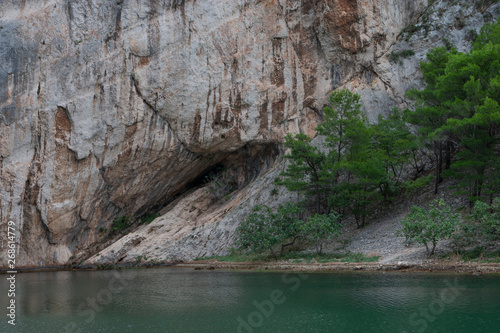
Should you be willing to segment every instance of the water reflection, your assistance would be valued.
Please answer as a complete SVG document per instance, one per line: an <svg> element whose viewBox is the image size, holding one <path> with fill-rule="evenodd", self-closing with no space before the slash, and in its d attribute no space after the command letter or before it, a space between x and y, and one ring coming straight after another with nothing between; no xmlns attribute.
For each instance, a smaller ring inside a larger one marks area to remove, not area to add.
<svg viewBox="0 0 500 333"><path fill-rule="evenodd" d="M151 308L157 311L167 311L171 313L183 313L195 307L207 311L224 308L230 308L238 303L244 287L241 275L221 272L213 272L209 274L198 273L191 270L172 270L152 269L145 271L138 276L136 270L72 272L50 272L23 274L18 275L19 279L19 290L18 299L21 306L21 313L29 317L47 314L60 317L74 315L82 308L81 304L88 304L92 309L92 300L96 300L98 311L111 311L101 304L104 304L117 311L136 312L137 308L146 309ZM116 279L116 288L123 286L117 293L109 292L111 279ZM111 293L112 301L108 300Z"/></svg>
<svg viewBox="0 0 500 333"><path fill-rule="evenodd" d="M255 332L417 332L422 328L411 323L409 319L412 314L428 307L442 292L445 279L453 280L456 276L401 274L357 273L311 274L294 289L283 281L283 273L204 271L168 268L164 269L136 269L114 271L50 272L17 274L18 325L13 329L4 321L0 322L0 332L65 332L70 324L85 332L236 332L239 323L238 318L245 320L259 309L256 305L270 299L273 290L283 291L285 302L275 305L271 315L263 315L261 328L251 328ZM460 284L464 286L463 295L447 305L432 322L428 322L429 332L461 332L478 331L491 332L500 331L500 276L479 277L459 276ZM0 290L6 290L6 279L0 279ZM0 306L5 309L7 297L0 297Z"/></svg>

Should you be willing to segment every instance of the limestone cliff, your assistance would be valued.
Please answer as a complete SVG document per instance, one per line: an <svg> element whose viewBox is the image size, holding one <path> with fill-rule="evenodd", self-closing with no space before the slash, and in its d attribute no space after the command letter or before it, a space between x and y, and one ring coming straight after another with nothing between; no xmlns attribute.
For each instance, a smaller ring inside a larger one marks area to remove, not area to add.
<svg viewBox="0 0 500 333"><path fill-rule="evenodd" d="M428 49L446 41L464 48L471 28L478 32L484 22L498 16L499 5L489 1L434 1L429 8L427 0L166 0L42 0L5 0L0 6L0 222L15 221L19 231L20 252L18 259L22 265L64 264L74 255L100 241L100 230L109 228L115 217L141 215L167 203L216 165L225 165L237 174L237 185L247 184L271 168L279 153L284 133L301 131L313 135L328 93L343 85L361 94L370 119L398 104L405 105L404 94L407 88L421 85L418 64ZM237 221L225 219L217 208L203 207L206 213L201 221L212 221L219 235L226 233L227 237L218 245L211 239L182 248L184 243L163 242L177 251L165 250L156 256L192 257L202 254L215 254L226 250ZM206 233L188 230L196 216L175 214L173 209L168 218L188 221L180 238L213 237ZM410 48L416 55L396 63L388 55ZM269 188L261 177L251 188L256 197L266 198L258 192ZM226 206L238 216L236 204ZM410 25L412 34L400 32Z"/></svg>

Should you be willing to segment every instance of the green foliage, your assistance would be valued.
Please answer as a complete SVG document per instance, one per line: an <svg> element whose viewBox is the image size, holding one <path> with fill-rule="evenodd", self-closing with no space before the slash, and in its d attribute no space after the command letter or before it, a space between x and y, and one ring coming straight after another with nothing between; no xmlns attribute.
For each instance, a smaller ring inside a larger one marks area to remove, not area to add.
<svg viewBox="0 0 500 333"><path fill-rule="evenodd" d="M460 260L465 261L479 262L488 263L500 263L500 251L493 251L489 252L485 251L484 246L477 246L472 249L468 250L459 250L454 253L459 255Z"/></svg>
<svg viewBox="0 0 500 333"><path fill-rule="evenodd" d="M456 232L451 235L452 240L451 244L455 252L459 253L476 242L480 235L480 227L474 224L468 223L461 223L458 227Z"/></svg>
<svg viewBox="0 0 500 333"><path fill-rule="evenodd" d="M280 246L280 255L284 253L285 248L294 244L295 240L300 236L300 226L301 222L298 217L301 212L300 208L290 203L279 206L276 212L266 205L261 205L254 206L253 211L240 225L237 229L238 237L239 235L238 245L241 250L251 249L251 251L260 252L269 250L273 256L278 257L274 250L274 246ZM291 239L293 240L287 243Z"/></svg>
<svg viewBox="0 0 500 333"><path fill-rule="evenodd" d="M361 111L360 96L347 90L333 91L328 99L328 105L323 109L324 115L324 121L316 128L320 135L324 135L327 146L331 148L333 154L334 162L339 163L342 161L342 157L347 155L356 153L362 146L368 142L368 133L366 115Z"/></svg>
<svg viewBox="0 0 500 333"><path fill-rule="evenodd" d="M480 223L482 231L485 237L495 240L500 238L500 198L496 198L491 206L485 203L480 201L476 201L473 211L473 217L476 221Z"/></svg>
<svg viewBox="0 0 500 333"><path fill-rule="evenodd" d="M318 133L325 136L326 145L330 150L327 157L325 177L331 185L330 197L328 206L338 210L349 209L355 216L359 227L364 226L366 216L369 212L369 202L375 188L381 180L382 166L378 158L370 149L370 131L366 117L361 110L360 96L347 90L333 91L329 98L328 104L324 109L324 120L317 128ZM342 178L347 180L342 183Z"/></svg>
<svg viewBox="0 0 500 333"><path fill-rule="evenodd" d="M438 241L450 238L460 222L460 218L458 214L452 212L451 207L444 202L441 198L439 201L435 200L431 203L428 209L416 206L412 206L410 213L401 221L402 227L400 233L405 237L407 242L416 242L425 245L429 256L433 255ZM430 244L432 247L428 248Z"/></svg>
<svg viewBox="0 0 500 333"><path fill-rule="evenodd" d="M480 33L475 40L473 44L473 50L479 50L483 48L488 44L492 44L496 45L500 44L500 16L495 23L485 23L482 28Z"/></svg>
<svg viewBox="0 0 500 333"><path fill-rule="evenodd" d="M284 177L283 181L277 183L285 186L291 191L298 191L307 194L314 195L316 199L316 211L319 213L321 209L321 194L324 188L324 178L323 173L326 156L318 150L318 148L311 145L311 139L306 135L301 133L294 137L287 133L285 139L285 147L290 148L290 153L284 157L289 159L290 163L286 171L280 174Z"/></svg>
<svg viewBox="0 0 500 333"><path fill-rule="evenodd" d="M122 232L130 226L130 217L126 216L121 216L123 217L116 217L113 221L113 223L111 229L113 233L120 233Z"/></svg>
<svg viewBox="0 0 500 333"><path fill-rule="evenodd" d="M474 42L477 38L478 36L478 32L477 34L476 30L472 29L468 31L466 38L466 40Z"/></svg>
<svg viewBox="0 0 500 333"><path fill-rule="evenodd" d="M436 159L435 193L443 175L459 179L461 192L468 195L471 203L485 195L492 195L499 192L500 184L500 161L494 147L500 143L498 133L500 129L500 108L499 104L500 88L500 20L494 24L485 25L474 43L472 52L460 53L453 49L449 51L443 47L432 50L427 56L428 62L421 63L421 68L427 87L420 91L413 90L408 92L408 96L416 99L416 109L414 113L408 113L408 120L419 127L419 133L423 142L433 148ZM442 173L442 164L447 171Z"/></svg>
<svg viewBox="0 0 500 333"><path fill-rule="evenodd" d="M402 184L402 188L408 193L414 193L421 190L426 187L433 181L433 177L435 177L431 174L429 174L429 175L417 178L418 179L406 181Z"/></svg>
<svg viewBox="0 0 500 333"><path fill-rule="evenodd" d="M405 59L415 55L415 53L413 50L407 49L409 50L404 50L397 52L392 52L389 56L389 60L395 63L400 62L398 63L402 63L400 58Z"/></svg>
<svg viewBox="0 0 500 333"><path fill-rule="evenodd" d="M373 156L365 155L358 155L356 159L351 160L346 163L346 168L349 176L353 178L351 181L345 182L339 185L344 201L337 200L337 204L348 202L344 207L348 208L355 218L358 228L364 227L366 221L366 217L371 213L371 203L378 201L380 192L375 190L381 186L381 184L386 183L386 179L382 163L380 160Z"/></svg>
<svg viewBox="0 0 500 333"><path fill-rule="evenodd" d="M265 205L260 205L254 206L253 211L247 218L237 229L239 250L250 250L254 252L260 252L269 250L273 257L283 256L285 249L294 244L296 240L302 237L310 243L315 245L318 253L321 253L323 245L325 241L340 234L341 228L339 222L339 216L333 213L326 215L315 214L304 221L298 218L302 211L300 208L290 202L284 205L280 205L276 211ZM279 254L274 251L277 246L280 249Z"/></svg>
<svg viewBox="0 0 500 333"><path fill-rule="evenodd" d="M413 165L417 174L422 171L419 154L420 143L412 133L400 110L395 109L385 117L380 116L377 125L370 125L361 109L360 96L347 90L333 91L324 110L324 120L317 128L318 133L324 137L328 152L323 152L311 144L311 139L304 134L290 135L285 136L285 146L291 150L285 157L291 161L286 171L280 175L284 178L277 183L285 186L292 191L297 191L315 200L316 213L329 212L333 209L340 213L351 212L355 217L358 227L364 227L366 218L370 214L374 203L382 199L389 200L397 193L403 172L407 165Z"/></svg>
<svg viewBox="0 0 500 333"><path fill-rule="evenodd" d="M151 214L147 214L141 217L141 224L149 224L159 216L161 215L157 213L149 213Z"/></svg>
<svg viewBox="0 0 500 333"><path fill-rule="evenodd" d="M311 243L315 245L317 253L321 255L324 242L327 240L339 235L341 232L341 226L338 222L339 216L333 213L327 215L323 215L317 214L310 216L301 226L301 230L306 239Z"/></svg>
<svg viewBox="0 0 500 333"><path fill-rule="evenodd" d="M417 174L419 173L418 152L421 147L416 137L411 131L408 124L405 120L402 112L395 107L387 117L379 116L377 124L371 126L371 133L372 141L371 148L374 153L382 163L382 167L385 175L380 177L380 189L385 199L389 199L394 194L396 189L400 184L403 172L408 165L413 165Z"/></svg>

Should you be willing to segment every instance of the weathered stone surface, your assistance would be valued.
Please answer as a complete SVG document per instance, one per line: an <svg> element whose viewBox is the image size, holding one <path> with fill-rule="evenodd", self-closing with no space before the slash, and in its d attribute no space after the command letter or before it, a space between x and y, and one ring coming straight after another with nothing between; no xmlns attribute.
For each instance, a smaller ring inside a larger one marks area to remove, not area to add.
<svg viewBox="0 0 500 333"><path fill-rule="evenodd" d="M152 263L157 262L177 260L190 260L201 257L224 255L228 253L230 248L234 246L237 226L251 213L253 206L265 204L274 207L281 203L292 200L295 195L276 185L270 185L283 169L283 164L281 164L239 191L232 193L229 199L214 203L207 188L203 187L179 199L166 208L166 212L148 225L143 225L133 232L126 235L88 260L86 264L107 264L148 262Z"/></svg>
<svg viewBox="0 0 500 333"><path fill-rule="evenodd" d="M470 50L473 35L472 31L479 33L484 23L494 21L500 14L500 4L495 4L491 1L463 1L437 0L418 18L418 22L414 23L401 33L396 42L389 45L373 60L372 71L349 82L344 86L361 95L361 99L368 114L370 120L375 121L378 114L397 106L405 108L413 106L412 102L405 99L405 93L410 89L416 88L421 89L424 85L419 67L420 61L425 61L427 52L434 47L442 46L455 47L458 51L463 52ZM415 54L406 58L401 57L395 61L391 61L391 55L410 49Z"/></svg>
<svg viewBox="0 0 500 333"><path fill-rule="evenodd" d="M394 105L405 103L402 93L409 87L420 85L417 61L447 33L454 35L453 43L461 43L463 36L450 21L457 12L468 14L465 23L477 30L484 20L499 16L492 7L482 14L474 7L468 11L453 7L449 1L437 1L431 8L444 8L450 24L422 39L417 34L409 40L416 45L416 56L400 65L388 63L387 52L405 47L398 33L425 12L427 0L324 0L310 1L288 0L197 0L158 0L22 1L8 0L0 3L0 171L0 222L15 221L18 225L20 245L19 262L24 265L45 265L66 263L70 257L98 241L100 228L108 228L116 216L139 216L154 206L161 206L183 190L188 183L218 163L239 167L241 183L247 182L266 169L262 164L273 159L262 154L261 146L271 147L279 144L286 132L304 131L312 136L328 93L337 87L350 87L361 94L371 120ZM226 244L200 243L205 249L193 252L178 250L176 256L221 252L230 242ZM255 149L249 160L238 156L249 149ZM229 231L236 227L228 220L223 220ZM242 176L244 169L250 176Z"/></svg>

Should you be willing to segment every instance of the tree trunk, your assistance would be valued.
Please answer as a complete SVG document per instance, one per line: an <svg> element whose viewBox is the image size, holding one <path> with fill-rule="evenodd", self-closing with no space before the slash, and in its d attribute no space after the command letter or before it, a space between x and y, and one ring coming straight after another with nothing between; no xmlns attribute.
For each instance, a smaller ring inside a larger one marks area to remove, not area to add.
<svg viewBox="0 0 500 333"><path fill-rule="evenodd" d="M321 200L321 195L320 193L318 184L315 185L316 193L316 213L319 214L320 214L321 206L320 204Z"/></svg>
<svg viewBox="0 0 500 333"><path fill-rule="evenodd" d="M485 169L486 168L482 167L478 169L477 174L478 178L474 182L474 184L472 192L472 196L476 197L475 200L476 200L481 197L483 184L483 178L485 170ZM473 209L474 204L474 200L469 200L469 207Z"/></svg>
<svg viewBox="0 0 500 333"><path fill-rule="evenodd" d="M431 252L429 256L429 257L433 255L434 255L435 250L436 248L437 242L435 241L433 241L433 244Z"/></svg>
<svg viewBox="0 0 500 333"><path fill-rule="evenodd" d="M282 256L284 252L284 249L289 246L293 245L295 242L300 236L295 236L291 242L290 243L282 244L281 247L280 252L280 256Z"/></svg>
<svg viewBox="0 0 500 333"><path fill-rule="evenodd" d="M451 164L451 160L453 148L453 142L449 141L447 141L445 155L445 165L444 169L446 170L450 169Z"/></svg>
<svg viewBox="0 0 500 333"><path fill-rule="evenodd" d="M435 148L436 162L435 175L435 179L434 194L438 194L438 186L441 181L442 163L443 157L442 148L442 144L438 142L435 142Z"/></svg>
<svg viewBox="0 0 500 333"><path fill-rule="evenodd" d="M272 256L276 259L277 257L276 253L274 252L272 247L270 247L270 252Z"/></svg>

